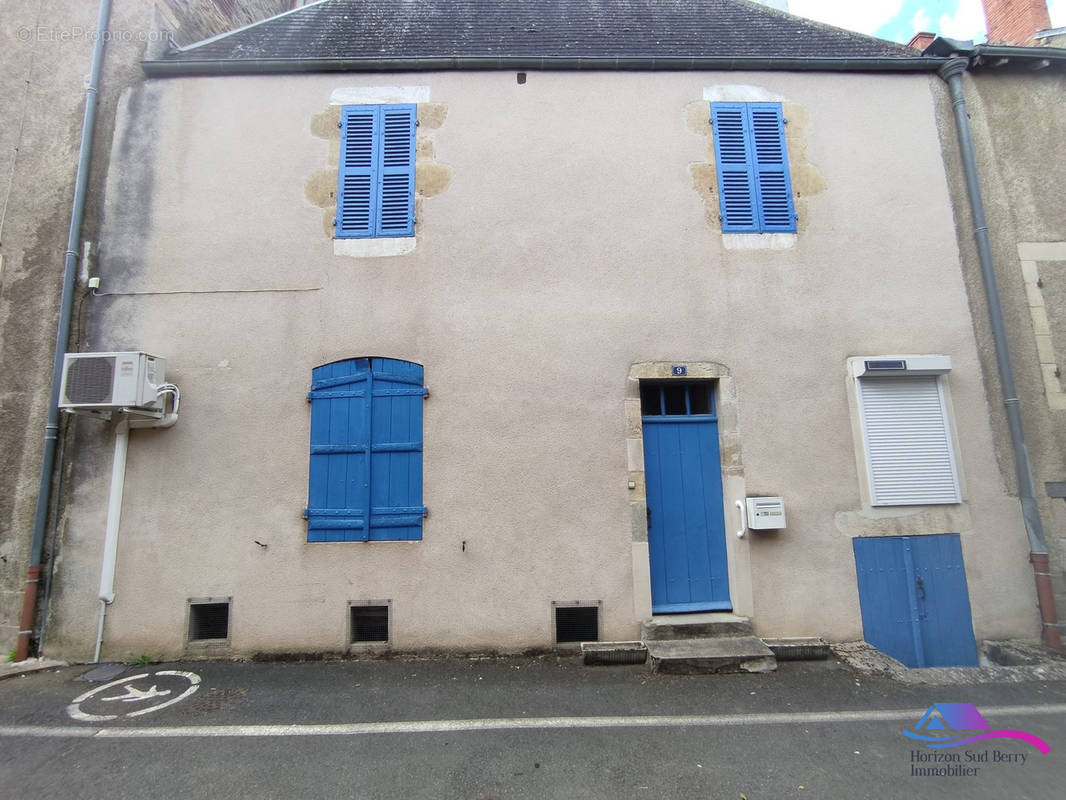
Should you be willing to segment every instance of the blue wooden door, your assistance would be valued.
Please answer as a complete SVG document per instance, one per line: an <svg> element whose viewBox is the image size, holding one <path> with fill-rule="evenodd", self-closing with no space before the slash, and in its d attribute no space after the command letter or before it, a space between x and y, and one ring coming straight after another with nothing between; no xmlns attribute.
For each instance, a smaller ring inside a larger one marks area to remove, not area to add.
<svg viewBox="0 0 1066 800"><path fill-rule="evenodd" d="M642 383L641 392L653 613L675 613L731 609L726 556L722 487L717 425L714 409L712 384L705 382L672 382L664 383Z"/></svg>
<svg viewBox="0 0 1066 800"><path fill-rule="evenodd" d="M977 655L959 534L937 534L917 536L857 538L853 540L865 640L910 667L977 666Z"/></svg>

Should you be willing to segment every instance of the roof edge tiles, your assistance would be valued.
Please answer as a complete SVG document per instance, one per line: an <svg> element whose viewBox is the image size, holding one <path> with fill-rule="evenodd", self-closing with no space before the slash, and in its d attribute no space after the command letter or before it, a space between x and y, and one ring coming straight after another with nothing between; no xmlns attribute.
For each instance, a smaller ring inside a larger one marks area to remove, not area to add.
<svg viewBox="0 0 1066 800"><path fill-rule="evenodd" d="M518 0L324 0L204 41L173 50L143 65L149 75L204 74L243 74L286 71L492 69L722 69L927 70L937 66L921 60L916 49L799 17L745 0L539 0L535 3Z"/></svg>

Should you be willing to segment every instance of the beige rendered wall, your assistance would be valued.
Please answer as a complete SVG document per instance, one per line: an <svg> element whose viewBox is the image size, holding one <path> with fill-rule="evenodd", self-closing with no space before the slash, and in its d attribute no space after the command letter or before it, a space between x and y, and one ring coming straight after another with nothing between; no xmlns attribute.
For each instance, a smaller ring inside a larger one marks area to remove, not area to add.
<svg viewBox="0 0 1066 800"><path fill-rule="evenodd" d="M994 459L987 407L959 261L931 94L941 89L929 76L703 73L531 73L521 86L512 72L169 79L147 82L126 94L109 175L101 271L105 296L90 298L87 350L143 349L168 358L168 375L184 392L180 420L173 429L131 436L114 605L108 611L104 657L182 651L187 598L233 597L231 643L235 652L345 649L348 602L390 600L395 648L515 649L552 643L551 601L602 601L602 639L634 639L648 610L646 566L641 563L642 456L633 411L636 379L678 362L717 380L723 397L724 506L735 602L763 635L862 636L851 537L883 533L960 532L978 638L1036 634L1034 600L1017 506L1006 494ZM367 354L409 359L425 366L424 540L416 543L307 544L301 513L306 501L310 371L317 364ZM966 500L961 506L873 511L862 504L845 364L848 356L939 352L953 358L950 385ZM330 97L340 87L429 87L420 111L417 245L406 255L370 258L336 255L329 232L337 143ZM706 99L779 99L784 103L799 217L797 236L723 238L718 222ZM91 655L113 435L104 424L82 421L49 646L70 658ZM746 494L784 496L790 525L785 532L736 538L736 501Z"/></svg>
<svg viewBox="0 0 1066 800"><path fill-rule="evenodd" d="M1059 619L1066 618L1066 508L1062 499L1048 496L1046 484L1066 481L1066 387L1060 375L1066 354L1066 177L1061 154L1066 128L1066 76L1061 67L1035 70L1023 65L963 74L963 78L991 244L1027 444L1050 555ZM1000 472L1013 494L1016 490L1014 461L1002 403L986 303L950 101L941 100L938 109L953 201L959 222L958 239L975 327L985 371Z"/></svg>

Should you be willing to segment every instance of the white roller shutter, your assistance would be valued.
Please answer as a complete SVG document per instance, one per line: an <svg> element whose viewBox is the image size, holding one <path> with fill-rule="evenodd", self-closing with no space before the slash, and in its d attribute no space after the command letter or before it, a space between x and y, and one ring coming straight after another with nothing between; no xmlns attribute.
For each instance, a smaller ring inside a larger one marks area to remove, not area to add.
<svg viewBox="0 0 1066 800"><path fill-rule="evenodd" d="M953 448L942 389L936 376L859 378L859 395L873 506L943 504L961 502Z"/></svg>

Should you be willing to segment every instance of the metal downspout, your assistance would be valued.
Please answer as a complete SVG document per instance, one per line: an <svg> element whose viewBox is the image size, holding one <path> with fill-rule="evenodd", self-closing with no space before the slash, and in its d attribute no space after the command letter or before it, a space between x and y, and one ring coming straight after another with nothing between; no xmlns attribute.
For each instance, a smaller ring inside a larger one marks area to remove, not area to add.
<svg viewBox="0 0 1066 800"><path fill-rule="evenodd" d="M1030 561L1033 566L1044 641L1048 649L1062 652L1061 632L1058 625L1049 569L1048 550L1037 503L1030 461L1023 431L1018 398L1008 346L1003 313L994 266L961 75L968 69L969 60L961 57L950 59L937 72L947 82L952 99L969 201L975 228L974 232L994 343L1004 404L1015 460L1019 496L1030 549Z"/></svg>
<svg viewBox="0 0 1066 800"><path fill-rule="evenodd" d="M98 87L106 38L102 33L107 29L112 0L101 0L88 85L75 183L72 213L65 258L60 309L53 365L52 387L46 426L32 541L15 658L17 662L27 658L32 634L41 569L41 563L59 427L58 395L62 376L63 359L69 339L79 246L88 182L89 165L96 117Z"/></svg>

